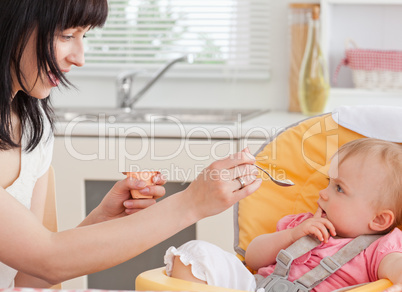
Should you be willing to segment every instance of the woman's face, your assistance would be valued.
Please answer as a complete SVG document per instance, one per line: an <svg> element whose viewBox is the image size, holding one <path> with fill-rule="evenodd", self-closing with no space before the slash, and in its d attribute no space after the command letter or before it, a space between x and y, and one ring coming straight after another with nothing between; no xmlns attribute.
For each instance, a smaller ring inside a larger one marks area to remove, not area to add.
<svg viewBox="0 0 402 292"><path fill-rule="evenodd" d="M23 53L20 65L23 78L24 86L28 92L26 93L36 98L41 99L48 97L52 88L58 86L60 82L52 73L48 72L50 77L43 73L38 76L36 57L36 32L35 30L29 39ZM55 36L55 55L58 66L63 73L69 72L72 66L83 66L85 61L84 56L84 52L83 39L89 28L76 27L64 30ZM15 95L22 88L14 74L13 77L13 88Z"/></svg>

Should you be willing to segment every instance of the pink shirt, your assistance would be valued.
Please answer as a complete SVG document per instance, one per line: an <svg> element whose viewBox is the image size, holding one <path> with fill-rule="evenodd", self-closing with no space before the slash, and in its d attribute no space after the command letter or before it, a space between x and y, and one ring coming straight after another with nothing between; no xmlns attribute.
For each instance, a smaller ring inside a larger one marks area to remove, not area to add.
<svg viewBox="0 0 402 292"><path fill-rule="evenodd" d="M396 227L393 231L382 237L371 244L368 248L342 267L328 278L313 289L312 291L330 291L344 287L378 280L377 272L381 261L387 254L395 252L402 252L402 231ZM311 251L293 261L289 274L289 280L293 281L299 278L304 274L314 268L326 256L335 254L342 247L352 240L351 238L332 238L332 236L326 244L322 243ZM310 213L303 213L305 214L290 215L283 218L278 222L277 227L278 231L295 227L305 220L314 216ZM257 273L265 277L269 275L274 271L275 265L270 266L259 269Z"/></svg>

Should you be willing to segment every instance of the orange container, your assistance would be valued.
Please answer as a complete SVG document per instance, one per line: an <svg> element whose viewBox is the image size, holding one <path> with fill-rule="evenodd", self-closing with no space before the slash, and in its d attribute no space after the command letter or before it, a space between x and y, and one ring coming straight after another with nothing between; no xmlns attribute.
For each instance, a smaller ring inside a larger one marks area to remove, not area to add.
<svg viewBox="0 0 402 292"><path fill-rule="evenodd" d="M143 171L139 172L127 172L127 177L131 177L140 180L145 181L147 185L155 185L153 181L153 177L156 175L160 174L160 172L158 171ZM131 194L134 199L147 198L151 198L154 196L147 195L143 195L137 190L130 190Z"/></svg>

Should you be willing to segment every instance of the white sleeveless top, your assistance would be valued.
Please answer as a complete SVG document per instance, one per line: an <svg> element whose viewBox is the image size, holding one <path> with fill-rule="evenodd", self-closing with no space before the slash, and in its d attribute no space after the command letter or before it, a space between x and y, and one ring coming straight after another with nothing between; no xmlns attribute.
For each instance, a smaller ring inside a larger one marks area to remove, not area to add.
<svg viewBox="0 0 402 292"><path fill-rule="evenodd" d="M8 187L5 190L27 208L30 209L33 190L37 179L46 173L50 165L52 158L54 139L53 133L51 133L50 125L46 117L44 119L44 134L40 142L34 150L28 153L23 150L21 152L21 165L19 177ZM0 288L8 288L14 286L14 279L17 273L17 271L10 267L0 262ZM27 144L27 139L25 135L23 135L21 143L22 150Z"/></svg>

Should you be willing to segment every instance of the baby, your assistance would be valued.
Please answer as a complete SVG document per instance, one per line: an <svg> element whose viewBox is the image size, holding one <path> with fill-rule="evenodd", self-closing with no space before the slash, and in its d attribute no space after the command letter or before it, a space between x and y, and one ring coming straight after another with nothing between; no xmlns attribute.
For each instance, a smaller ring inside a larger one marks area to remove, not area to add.
<svg viewBox="0 0 402 292"><path fill-rule="evenodd" d="M319 192L318 209L315 214L308 213L286 216L278 222L276 232L256 237L248 246L245 257L246 265L263 277L270 275L275 269L276 257L280 250L285 249L302 237L309 235L321 241L318 246L293 261L288 279L293 282L318 265L323 258L334 254L354 238L367 234L379 234L383 235L362 252L314 288L312 291L331 291L341 288L386 278L392 281L397 288L402 282L402 231L397 228L402 222L402 145L371 138L363 138L344 144L333 157L328 173L329 186ZM236 256L225 251L214 245L201 241L190 241L177 249L173 247L169 248L165 256L166 271L169 276L195 282L235 289L250 291L256 291L256 278Z"/></svg>

